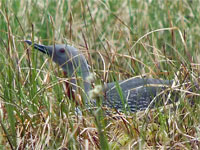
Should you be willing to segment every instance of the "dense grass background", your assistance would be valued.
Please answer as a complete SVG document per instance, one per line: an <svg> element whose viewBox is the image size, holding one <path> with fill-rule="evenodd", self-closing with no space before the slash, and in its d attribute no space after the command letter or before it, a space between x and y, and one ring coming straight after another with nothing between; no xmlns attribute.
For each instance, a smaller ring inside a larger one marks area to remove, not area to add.
<svg viewBox="0 0 200 150"><path fill-rule="evenodd" d="M94 1L76 0L62 1L14 0L0 0L0 7L0 129L0 149L81 149L125 149L200 149L200 125L199 90L193 86L199 80L200 44L200 0L165 1L147 0L142 1L132 0L98 0ZM180 103L172 109L165 107L143 112L133 113L128 115L120 114L109 116L97 111L86 111L84 104L81 105L82 117L77 116L75 109L76 103L68 98L64 93L62 82L66 81L61 70L46 57L26 45L23 40L28 39L45 44L68 43L82 50L91 66L91 70L96 73L96 83L108 82L125 79L134 76L145 75L150 77L166 79L176 79L178 85L190 80L193 91L189 95L187 86L177 86ZM192 99L194 105L189 104Z"/></svg>

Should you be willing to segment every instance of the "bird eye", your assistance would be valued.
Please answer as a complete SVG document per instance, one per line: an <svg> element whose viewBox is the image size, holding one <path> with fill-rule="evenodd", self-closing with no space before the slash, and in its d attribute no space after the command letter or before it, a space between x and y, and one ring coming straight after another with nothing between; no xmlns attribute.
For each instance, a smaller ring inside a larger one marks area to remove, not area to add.
<svg viewBox="0 0 200 150"><path fill-rule="evenodd" d="M64 53L66 51L64 50L66 49L63 48L59 49L60 54L61 53Z"/></svg>

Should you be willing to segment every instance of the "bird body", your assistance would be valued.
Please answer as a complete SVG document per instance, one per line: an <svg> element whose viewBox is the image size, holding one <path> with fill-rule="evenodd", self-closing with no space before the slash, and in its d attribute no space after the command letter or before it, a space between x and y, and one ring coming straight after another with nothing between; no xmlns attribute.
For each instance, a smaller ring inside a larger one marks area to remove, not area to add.
<svg viewBox="0 0 200 150"><path fill-rule="evenodd" d="M108 83L105 84L103 88L103 101L102 103L106 106L122 111L125 109L129 110L133 112L146 109L148 107L152 108L152 107L163 104L162 98L161 94L165 94L164 98L166 95L165 89L172 84L172 80L164 80L147 78L134 77L123 81ZM34 48L48 55L56 63L62 68L68 78L71 78L72 86L71 84L72 90L76 91L77 87L77 83L76 76L82 77L84 90L86 94L86 103L89 104L89 91L91 90L91 86L87 79L90 73L88 65L86 60L83 54L75 48L69 45L62 44L47 46L34 43ZM30 41L25 41L30 45L33 43Z"/></svg>
<svg viewBox="0 0 200 150"><path fill-rule="evenodd" d="M122 110L122 112L125 106L126 110L130 110L130 111L134 112L138 110L143 110L149 107L151 108L157 105L159 106L164 104L164 102L163 101L167 99L166 96L169 92L169 90L165 90L171 85L173 81L171 80L162 80L150 78L133 77L133 78L128 79L123 81L119 81L119 86L117 89L116 84L112 83L110 83L106 84L105 94L106 94L105 98L108 103L106 104L110 107L113 107L118 110ZM122 94L123 92L123 98L125 103L124 105L122 100L119 100L120 94L120 89ZM165 95L165 98L163 99L162 95Z"/></svg>

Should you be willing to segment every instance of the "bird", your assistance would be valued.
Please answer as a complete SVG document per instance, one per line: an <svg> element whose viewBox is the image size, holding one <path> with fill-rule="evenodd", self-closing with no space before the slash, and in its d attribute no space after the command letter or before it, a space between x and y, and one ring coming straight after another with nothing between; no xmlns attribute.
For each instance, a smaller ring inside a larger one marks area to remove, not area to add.
<svg viewBox="0 0 200 150"><path fill-rule="evenodd" d="M173 83L173 80L164 80L151 78L141 77L133 77L128 79L116 82L105 83L102 88L102 105L109 108L119 111L128 111L133 112L146 110L148 108L154 108L157 106L162 106L173 101L169 96L171 87ZM86 59L81 51L74 47L67 44L41 45L43 44L32 43L29 39L24 41L29 45L33 45L34 49L38 50L44 54L46 54L57 64L61 67L65 74L70 80L71 84L67 83L66 86L68 90L68 96L74 98L76 94L77 88L77 84L78 82L77 77L82 79L82 84L84 93L84 97L86 105L90 106L91 99L89 94L94 87L91 84L87 79L90 75L90 69ZM96 105L96 101L92 99L93 103L92 105ZM170 102L164 102L168 100Z"/></svg>

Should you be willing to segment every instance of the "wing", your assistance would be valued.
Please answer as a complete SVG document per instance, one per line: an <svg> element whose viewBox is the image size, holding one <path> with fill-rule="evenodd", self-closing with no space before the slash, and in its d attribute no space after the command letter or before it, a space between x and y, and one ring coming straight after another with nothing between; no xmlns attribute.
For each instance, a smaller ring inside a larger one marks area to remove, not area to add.
<svg viewBox="0 0 200 150"><path fill-rule="evenodd" d="M116 109L120 111L123 111L124 109L129 110L133 112L146 109L148 107L152 108L153 107L163 105L169 92L168 91L169 88L172 83L172 81L168 80L163 80L147 78L147 79L140 78L136 77L138 78L132 78L127 80L121 81L118 84L114 83L110 83L105 86L105 97L104 104L108 106Z"/></svg>

